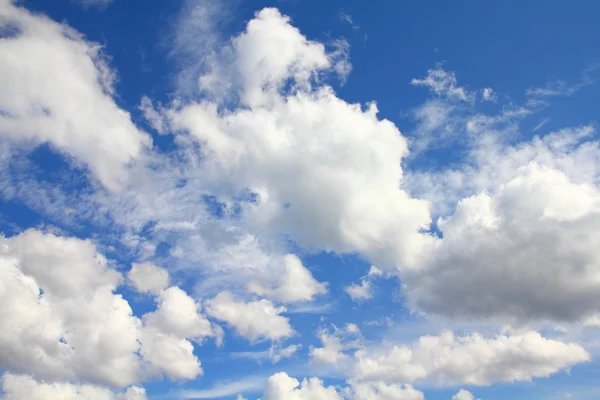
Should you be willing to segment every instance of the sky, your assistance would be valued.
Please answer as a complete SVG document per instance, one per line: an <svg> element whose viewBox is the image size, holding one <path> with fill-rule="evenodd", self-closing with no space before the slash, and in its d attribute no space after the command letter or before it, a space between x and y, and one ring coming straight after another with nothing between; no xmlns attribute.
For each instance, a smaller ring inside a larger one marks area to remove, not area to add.
<svg viewBox="0 0 600 400"><path fill-rule="evenodd" d="M600 100L599 2L505 2L253 0L0 0L0 400L151 400L155 399L308 400L593 400L600 396L600 149L597 120Z"/></svg>

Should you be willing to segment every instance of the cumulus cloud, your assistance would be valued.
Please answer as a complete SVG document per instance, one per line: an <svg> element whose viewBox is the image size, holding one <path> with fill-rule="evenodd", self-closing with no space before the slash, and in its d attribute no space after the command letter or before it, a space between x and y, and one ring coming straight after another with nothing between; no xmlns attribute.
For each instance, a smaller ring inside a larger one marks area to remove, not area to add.
<svg viewBox="0 0 600 400"><path fill-rule="evenodd" d="M463 389L462 388L459 392L452 397L452 400L475 400L475 398L473 394L467 390Z"/></svg>
<svg viewBox="0 0 600 400"><path fill-rule="evenodd" d="M315 378L305 379L301 382L283 372L281 372L269 377L263 398L263 400L343 400L342 395L332 386L325 386L321 379Z"/></svg>
<svg viewBox="0 0 600 400"><path fill-rule="evenodd" d="M141 293L147 293L158 294L169 285L169 273L164 269L150 263L133 263L131 268L127 275L128 280L137 291Z"/></svg>
<svg viewBox="0 0 600 400"><path fill-rule="evenodd" d="M115 393L105 388L92 385L77 385L69 383L48 383L36 381L29 376L17 375L6 373L1 378L3 395L2 400L54 400L58 399L65 400L147 400L145 389L137 386L130 387L125 391L121 393Z"/></svg>
<svg viewBox="0 0 600 400"><path fill-rule="evenodd" d="M385 347L379 350L359 350L356 354L355 374L358 381L411 382L427 380L446 385L464 384L477 385L487 385L497 382L529 381L537 377L546 377L563 370L568 370L571 366L590 360L590 356L581 345L543 338L539 333L530 331L522 334L507 336L503 335L487 338L477 334L459 337L450 332L445 332L438 336L422 336L413 346L397 346Z"/></svg>
<svg viewBox="0 0 600 400"><path fill-rule="evenodd" d="M226 84L240 82L234 87L243 107L232 109L225 113L218 111L219 103L207 101L187 104L164 111L171 129L178 132L178 139L202 143L202 162L207 172L206 183L224 198L232 198L251 191L257 200L243 205L244 220L254 231L275 234L287 234L309 249L325 249L340 252L359 252L367 254L382 267L410 267L414 262L415 251L433 239L420 231L430 225L428 203L411 198L398 187L402 179L401 159L408 154L407 142L391 122L378 119L375 103L366 107L347 103L335 96L331 88L325 85L315 85L315 75L331 68L330 58L321 44L309 41L275 9L265 9L257 14L242 34L233 39L229 63L218 64L215 73L205 76L206 85ZM286 83L291 83L291 89L283 91Z"/></svg>
<svg viewBox="0 0 600 400"><path fill-rule="evenodd" d="M98 252L93 242L74 238L68 238L29 229L18 236L0 239L0 313L5 324L0 332L0 367L11 372L31 375L40 381L73 380L106 385L112 387L124 387L164 372L173 379L192 378L201 373L199 360L193 354L193 347L187 337L200 342L203 337L217 335L207 320L198 314L199 309L195 302L177 287L160 293L157 310L146 315L142 321L134 315L128 302L115 291L123 279L108 260Z"/></svg>
<svg viewBox="0 0 600 400"><path fill-rule="evenodd" d="M433 253L428 268L408 286L408 292L418 306L427 311L452 317L502 318L522 322L541 320L578 322L598 313L600 287L596 278L600 269L600 261L596 250L600 244L600 236L596 228L600 222L600 191L593 185L573 182L561 171L532 163L519 170L516 176L498 188L495 193L482 193L462 200L451 217L438 223L444 237Z"/></svg>
<svg viewBox="0 0 600 400"><path fill-rule="evenodd" d="M287 317L279 315L286 310L285 307L277 307L268 300L264 299L256 301L246 302L236 299L234 295L228 292L221 292L217 296L206 303L206 311L212 317L225 322L234 329L241 336L253 342L263 339L277 340L292 336L294 332Z"/></svg>
<svg viewBox="0 0 600 400"><path fill-rule="evenodd" d="M305 268L300 259L296 255L289 254L284 257L284 272L274 288L267 288L258 282L251 282L248 287L249 291L256 294L268 297L281 302L288 303L313 300L315 296L324 294L328 291L325 285L315 280L309 270Z"/></svg>
<svg viewBox="0 0 600 400"><path fill-rule="evenodd" d="M158 304L156 311L145 314L143 319L146 326L156 328L162 332L182 338L190 338L201 343L204 338L210 336L215 336L210 322L204 316L199 313L200 309L200 305L193 300L190 296L178 287L170 287L160 293L157 300Z"/></svg>
<svg viewBox="0 0 600 400"><path fill-rule="evenodd" d="M117 106L112 97L115 74L108 65L102 55L100 46L86 41L80 34L66 26L39 15L35 15L4 1L0 6L0 28L15 27L16 35L4 38L0 44L0 84L3 88L0 98L0 137L22 147L29 147L45 143L74 159L77 164L88 167L99 181L106 187L112 190L120 189L127 180L127 166L139 158L151 142L150 137L138 129L132 122L128 113Z"/></svg>

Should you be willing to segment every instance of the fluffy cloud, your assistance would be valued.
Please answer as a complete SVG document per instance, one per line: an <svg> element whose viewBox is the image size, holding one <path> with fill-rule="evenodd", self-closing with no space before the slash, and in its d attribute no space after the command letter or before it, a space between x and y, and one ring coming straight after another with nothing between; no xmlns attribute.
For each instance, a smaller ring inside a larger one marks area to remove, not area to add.
<svg viewBox="0 0 600 400"><path fill-rule="evenodd" d="M350 296L353 301L360 301L369 300L374 297L374 290L371 282L374 278L382 275L382 273L376 266L371 266L368 275L362 278L361 279L360 284L352 284L344 288L344 291Z"/></svg>
<svg viewBox="0 0 600 400"><path fill-rule="evenodd" d="M128 303L120 296L113 293L121 279L120 274L110 268L106 259L96 252L95 246L91 242L72 238L65 238L30 230L15 237L2 240L0 251L0 272L3 276L0 285L0 308L5 328L0 331L0 353L1 367L15 372L32 374L42 379L70 379L77 378L117 386L124 386L137 382L141 376L139 362L135 353L138 349L137 334L140 323L133 315Z"/></svg>
<svg viewBox="0 0 600 400"><path fill-rule="evenodd" d="M408 154L407 142L391 122L378 119L376 105L349 104L335 96L330 86L315 85L315 75L331 68L330 58L322 45L309 41L281 15L273 9L264 9L249 23L245 32L233 39L229 60L215 65L214 72L201 78L207 88L232 84L233 97L241 99L242 107L233 107L227 101L228 112L219 111L222 104L215 100L180 105L162 111L172 131L178 132L177 140L182 143L201 143L201 160L205 173L204 180L211 191L225 202L252 192L255 201L242 204L243 221L251 230L269 236L287 234L306 248L365 253L383 267L412 267L416 252L434 239L420 231L430 224L428 202L410 198L399 186L402 179L401 159Z"/></svg>
<svg viewBox="0 0 600 400"><path fill-rule="evenodd" d="M279 315L286 310L284 307L276 307L268 300L263 299L258 301L245 302L237 300L230 292L221 292L214 298L208 301L206 305L206 310L209 315L217 319L225 322L236 330L239 335L253 342L262 339L277 340L292 336L294 332L287 318Z"/></svg>
<svg viewBox="0 0 600 400"><path fill-rule="evenodd" d="M537 377L546 377L559 371L568 369L573 365L590 360L590 356L579 344L562 342L545 338L535 331L509 336L499 335L490 339L477 334L462 337L458 337L450 332L445 332L438 336L423 336L412 346L393 346L376 352L361 350L356 353L355 375L358 381L411 382L424 380L433 381L439 384L459 384L486 385L496 382L505 382L528 381Z"/></svg>
<svg viewBox="0 0 600 400"><path fill-rule="evenodd" d="M452 397L452 400L475 400L475 399L474 395L470 392L464 389L461 389L459 392Z"/></svg>
<svg viewBox="0 0 600 400"><path fill-rule="evenodd" d="M351 381L347 387L339 389L333 386L326 386L323 381L318 378L313 378L305 379L301 382L283 372L272 375L268 380L264 395L263 400L371 400L424 400L423 393L408 385L387 384L383 382L376 382L360 383Z"/></svg>
<svg viewBox="0 0 600 400"><path fill-rule="evenodd" d="M145 314L143 318L145 326L152 327L168 334L174 335L181 338L190 338L201 342L203 338L214 335L211 324L203 315L199 314L199 305L189 296L184 291L177 287L172 287L161 292L158 298L158 306L156 311Z"/></svg>
<svg viewBox="0 0 600 400"><path fill-rule="evenodd" d="M0 3L0 29L14 28L15 36L4 37L0 45L0 85L3 89L0 95L0 136L20 146L28 146L47 143L59 151L73 157L79 164L87 166L101 183L110 189L119 189L127 180L127 165L137 159L151 142L150 137L136 128L127 112L119 108L112 99L113 85L115 75L102 57L99 45L85 41L81 35L68 27L27 11L5 1Z"/></svg>
<svg viewBox="0 0 600 400"><path fill-rule="evenodd" d="M451 217L438 223L444 237L433 253L428 268L408 284L407 292L419 307L426 311L453 317L502 318L524 322L535 320L581 321L598 313L600 301L600 282L597 278L600 271L600 258L597 253L600 237L597 227L600 223L600 192L595 186L584 183L576 184L560 171L533 163L518 171L516 176L498 188L495 193L484 193L462 200Z"/></svg>
<svg viewBox="0 0 600 400"><path fill-rule="evenodd" d="M301 261L297 256L289 254L284 257L284 263L283 274L276 283L274 288L265 288L260 282L253 282L249 284L248 289L253 293L271 298L280 302L289 303L303 301L311 301L315 296L323 294L327 292L326 286L315 280L309 270L304 267Z"/></svg>
<svg viewBox="0 0 600 400"><path fill-rule="evenodd" d="M296 379L289 376L285 372L280 372L270 377L267 382L267 386L262 400L343 400L343 398L334 386L324 386L323 382L317 378L304 379L301 383Z"/></svg>
<svg viewBox="0 0 600 400"><path fill-rule="evenodd" d="M169 272L151 263L133 263L131 268L127 275L128 280L137 291L141 293L148 293L157 294L168 286L169 282Z"/></svg>
<svg viewBox="0 0 600 400"><path fill-rule="evenodd" d="M68 383L51 383L37 382L30 377L10 374L7 373L2 376L1 381L2 382L3 400L54 400L58 399L63 400L147 400L145 389L135 386L128 388L125 392L116 394L105 388L92 385L76 385Z"/></svg>
<svg viewBox="0 0 600 400"><path fill-rule="evenodd" d="M163 372L173 379L193 378L201 373L200 362L193 354L193 347L188 338L200 342L205 336L218 336L220 331L199 314L199 306L179 288L174 287L162 292L158 299L158 310L144 315L143 322L134 316L128 302L119 295L114 293L123 278L99 252L91 241L62 237L33 230L29 230L17 236L0 239L0 313L4 323L0 335L0 368L16 373L29 374L40 380L72 380L95 383L116 387L124 387Z"/></svg>

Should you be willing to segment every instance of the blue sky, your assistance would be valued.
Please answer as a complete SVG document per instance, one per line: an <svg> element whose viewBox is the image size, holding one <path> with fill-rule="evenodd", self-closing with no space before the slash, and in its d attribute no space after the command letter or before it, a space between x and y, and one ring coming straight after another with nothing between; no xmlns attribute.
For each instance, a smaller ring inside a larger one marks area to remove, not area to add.
<svg viewBox="0 0 600 400"><path fill-rule="evenodd" d="M475 3L282 0L276 1L0 0L0 259L0 396L4 399L126 400L159 399L368 400L410 400L597 399L600 309L600 145L596 123L600 100L600 52L597 45L599 5L592 2Z"/></svg>

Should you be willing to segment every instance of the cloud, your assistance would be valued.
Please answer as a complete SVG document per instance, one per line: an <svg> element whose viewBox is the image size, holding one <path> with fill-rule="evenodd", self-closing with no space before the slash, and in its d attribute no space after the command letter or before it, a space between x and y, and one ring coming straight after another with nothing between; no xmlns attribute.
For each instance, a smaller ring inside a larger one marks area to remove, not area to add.
<svg viewBox="0 0 600 400"><path fill-rule="evenodd" d="M0 84L3 88L0 98L0 136L18 146L28 148L47 143L54 149L73 158L77 166L86 166L101 183L110 190L119 190L127 182L127 166L136 161L151 144L151 139L133 124L128 113L117 106L112 98L115 73L111 70L102 54L100 46L85 40L80 34L66 26L12 5L9 1L0 6L0 28L11 26L17 27L17 34L8 38L4 38L0 44Z"/></svg>
<svg viewBox="0 0 600 400"><path fill-rule="evenodd" d="M139 293L147 293L158 294L169 285L169 272L151 263L133 263L131 268L127 275L128 280Z"/></svg>
<svg viewBox="0 0 600 400"><path fill-rule="evenodd" d="M294 332L287 318L280 315L286 309L283 307L276 307L268 300L263 299L258 301L245 302L237 300L230 292L221 292L217 296L206 303L206 310L209 315L219 320L223 321L236 330L239 335L253 342L262 339L276 340L286 338L292 336Z"/></svg>
<svg viewBox="0 0 600 400"><path fill-rule="evenodd" d="M488 87L489 88L484 88L482 91L482 99L485 101L496 102L497 100L497 96L493 89Z"/></svg>
<svg viewBox="0 0 600 400"><path fill-rule="evenodd" d="M600 243L600 237L595 227L600 223L600 191L593 185L573 182L561 171L534 163L517 170L517 175L500 186L495 193L482 193L465 199L460 202L454 215L438 223L444 237L432 254L428 266L407 285L407 293L422 310L446 316L487 319L500 318L521 322L541 321L545 320L572 322L581 321L599 312L598 306L600 289L595 279L600 263L596 250Z"/></svg>
<svg viewBox="0 0 600 400"><path fill-rule="evenodd" d="M148 313L144 315L144 322L146 326L156 328L162 332L182 338L190 338L201 343L204 338L215 335L211 324L203 315L199 314L200 306L189 296L184 291L177 287L170 287L160 293L157 299L158 305L156 311Z"/></svg>
<svg viewBox="0 0 600 400"><path fill-rule="evenodd" d="M457 86L457 80L454 73L445 71L440 65L435 69L429 69L426 77L422 79L412 79L411 84L417 86L423 86L427 87L438 96L450 99L465 101L471 101L473 96L470 92L463 87Z"/></svg>
<svg viewBox="0 0 600 400"><path fill-rule="evenodd" d="M97 252L93 243L73 238L65 238L30 230L12 238L3 239L0 257L2 280L0 307L6 329L0 330L0 367L18 373L30 374L42 379L80 379L120 387L138 382L141 376L139 360L135 353L138 349L137 334L140 323L133 315L128 303L120 296L113 293L121 279L120 274L110 268L106 259Z"/></svg>
<svg viewBox="0 0 600 400"><path fill-rule="evenodd" d="M344 288L344 291L350 296L353 301L360 301L369 300L374 297L374 290L372 286L372 281L374 278L382 275L382 271L372 265L367 276L362 277L359 284L352 284Z"/></svg>
<svg viewBox="0 0 600 400"><path fill-rule="evenodd" d="M238 359L242 358L255 360L260 363L262 360L269 359L274 365L283 359L292 357L302 346L298 344L290 345L284 348L280 347L273 343L268 350L262 351L231 352L228 354L234 359Z"/></svg>
<svg viewBox="0 0 600 400"><path fill-rule="evenodd" d="M266 377L256 376L251 376L238 380L233 380L219 381L209 388L197 390L185 390L180 393L181 398L186 399L210 399L221 398L230 396L234 396L242 392L256 392L264 389L265 385Z"/></svg>
<svg viewBox="0 0 600 400"><path fill-rule="evenodd" d="M424 394L421 392L415 389L410 385L387 384L383 382L373 382L363 383L351 382L351 386L345 390L348 400L424 400Z"/></svg>
<svg viewBox="0 0 600 400"><path fill-rule="evenodd" d="M461 389L459 392L452 397L452 400L475 400L475 399L474 395L470 392L464 389Z"/></svg>
<svg viewBox="0 0 600 400"><path fill-rule="evenodd" d="M360 349L362 346L360 329L354 324L346 324L343 328L339 328L334 325L329 329L322 328L317 332L317 336L322 343L322 347L318 347L310 346L309 356L312 362L318 364L328 364L334 366L341 371L349 368L350 356L346 353L350 350Z"/></svg>
<svg viewBox="0 0 600 400"><path fill-rule="evenodd" d="M141 320L134 315L128 301L115 292L124 279L113 267L111 262L98 252L94 243L89 240L63 237L34 230L28 230L16 236L0 239L0 311L6 328L0 331L0 368L19 374L28 374L41 381L77 381L122 388L163 373L174 379L190 379L201 373L199 360L193 354L193 347L187 338L199 341L205 336L218 336L219 331L200 315L194 301L178 288L174 287L160 293L157 310L146 314Z"/></svg>
<svg viewBox="0 0 600 400"><path fill-rule="evenodd" d="M92 385L77 385L69 383L40 383L27 376L15 375L6 372L1 378L3 397L4 400L28 400L32 399L41 400L54 400L58 399L65 400L147 400L145 389L135 386L130 387L125 391L121 393L114 393L108 389Z"/></svg>
<svg viewBox="0 0 600 400"><path fill-rule="evenodd" d="M284 265L283 274L276 283L274 288L265 288L260 282L251 282L248 287L249 291L262 296L266 296L275 300L287 303L307 301L312 301L315 296L324 294L328 291L325 285L315 280L309 270L304 267L300 259L296 255L288 254L283 259Z"/></svg>
<svg viewBox="0 0 600 400"><path fill-rule="evenodd" d="M362 279L359 284L352 284L344 288L344 291L350 296L353 301L362 301L372 299L374 295L372 286L370 281Z"/></svg>
<svg viewBox="0 0 600 400"><path fill-rule="evenodd" d="M217 93L222 86L235 93L242 107L233 107L227 102L228 112L218 112L220 102L194 102L166 110L165 115L180 143L202 143L202 165L205 172L204 181L214 194L225 201L250 192L256 200L242 205L243 220L252 230L266 236L288 235L307 249L324 249L342 253L362 252L383 268L410 268L415 251L433 239L420 231L429 225L430 219L427 203L410 197L398 187L402 179L401 159L408 154L407 142L391 122L377 119L377 108L373 103L366 107L349 104L336 97L330 87L318 83L316 76L333 68L323 45L308 40L289 24L289 19L272 8L257 13L244 32L232 40L231 57L201 79L206 90Z"/></svg>
<svg viewBox="0 0 600 400"><path fill-rule="evenodd" d="M333 386L325 386L320 379L316 378L305 379L301 382L289 376L284 371L271 376L268 380L264 395L262 400L312 400L316 399L323 400L343 400L343 398Z"/></svg>
<svg viewBox="0 0 600 400"><path fill-rule="evenodd" d="M459 337L450 332L445 332L438 336L423 336L412 346L398 346L384 347L377 351L361 350L356 353L355 376L358 381L410 382L421 381L431 381L441 385L456 385L460 384L487 385L498 382L507 382L528 381L537 377L546 377L580 363L590 361L590 356L580 345L573 343L566 343L542 337L539 333L530 331L522 334L507 336L502 335L486 338L478 334Z"/></svg>

